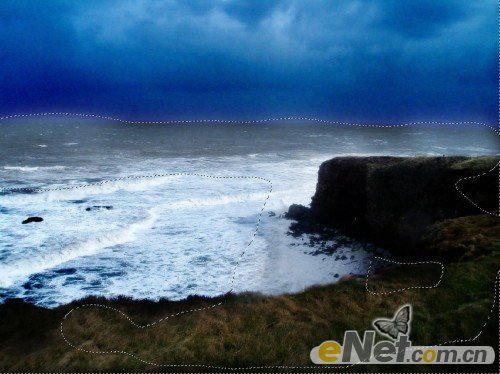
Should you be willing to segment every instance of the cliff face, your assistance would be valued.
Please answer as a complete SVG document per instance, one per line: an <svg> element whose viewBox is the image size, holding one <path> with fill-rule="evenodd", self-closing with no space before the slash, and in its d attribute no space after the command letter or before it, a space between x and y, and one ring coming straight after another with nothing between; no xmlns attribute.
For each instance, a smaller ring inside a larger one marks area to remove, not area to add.
<svg viewBox="0 0 500 374"><path fill-rule="evenodd" d="M402 255L414 255L420 244L427 228L436 222L451 218L484 213L461 195L455 188L455 183L460 179L486 173L482 176L463 180L458 185L461 190L480 207L493 213L498 212L498 169L491 170L499 162L500 158L490 157L467 158L469 157L456 157L340 157L324 162L320 167L316 192L312 199L310 211L304 216L323 225L341 229L355 236L363 236L374 242Z"/></svg>

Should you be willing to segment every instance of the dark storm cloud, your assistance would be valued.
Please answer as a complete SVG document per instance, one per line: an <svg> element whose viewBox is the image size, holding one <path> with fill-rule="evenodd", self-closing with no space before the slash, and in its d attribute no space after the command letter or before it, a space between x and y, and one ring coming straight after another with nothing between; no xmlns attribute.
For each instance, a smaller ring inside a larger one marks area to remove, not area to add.
<svg viewBox="0 0 500 374"><path fill-rule="evenodd" d="M396 0L387 0L380 4L380 11L381 15L379 24L397 33L411 37L425 37L437 33L445 28L449 25L459 21L466 16L467 11L474 8L474 5L454 0L422 0L405 2Z"/></svg>
<svg viewBox="0 0 500 374"><path fill-rule="evenodd" d="M66 110L108 113L136 117L197 118L201 117L242 118L276 115L308 115L355 121L405 121L431 119L492 121L496 119L497 95L497 26L496 1L440 0L400 1L396 0L282 1L87 1L83 2L47 1L0 1L0 110L5 113L45 110Z"/></svg>

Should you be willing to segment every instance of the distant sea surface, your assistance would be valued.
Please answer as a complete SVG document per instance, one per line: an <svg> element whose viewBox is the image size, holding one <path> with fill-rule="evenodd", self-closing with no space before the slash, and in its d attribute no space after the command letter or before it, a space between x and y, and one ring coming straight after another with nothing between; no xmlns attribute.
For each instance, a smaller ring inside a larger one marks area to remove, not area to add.
<svg viewBox="0 0 500 374"><path fill-rule="evenodd" d="M346 127L305 123L232 125L131 125L60 118L0 121L0 210L0 302L16 297L40 305L51 307L90 295L112 297L123 295L139 299L182 299L190 295L216 296L228 292L256 291L271 295L298 292L312 285L332 283L349 274L364 275L377 248L342 237L326 242L308 236L294 237L287 234L291 222L281 217L291 203L308 204L314 193L319 165L325 160L342 155L498 155L498 137L489 129L480 126L433 128L423 126L391 129ZM169 173L178 175L155 178L134 178L81 188L63 189L124 177ZM268 201L269 184L260 178L211 178L185 174L200 174L218 177L256 176L272 180L273 190ZM56 189L48 192L22 193L7 191L19 187ZM43 216L44 222L21 224L29 216ZM253 238L260 212L266 201L257 235Z"/></svg>

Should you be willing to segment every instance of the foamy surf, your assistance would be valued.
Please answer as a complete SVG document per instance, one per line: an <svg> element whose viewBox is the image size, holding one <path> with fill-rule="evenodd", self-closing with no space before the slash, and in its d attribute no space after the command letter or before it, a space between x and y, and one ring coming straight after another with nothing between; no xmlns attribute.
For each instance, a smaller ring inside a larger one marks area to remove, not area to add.
<svg viewBox="0 0 500 374"><path fill-rule="evenodd" d="M143 191L166 184L166 183L175 181L180 176L171 176L147 178L139 176L137 179L131 178L125 178L122 180L114 181L92 182L88 184L79 183L59 185L48 185L40 187L40 191L35 191L35 193L27 194L22 193L23 191L17 191L13 188L13 194L6 195L2 199L7 203L24 202L22 203L49 202L67 200L82 199L87 197L107 195L115 193L119 191L136 192Z"/></svg>
<svg viewBox="0 0 500 374"><path fill-rule="evenodd" d="M121 295L155 300L159 298L182 299L190 295L216 296L228 291L233 267L238 263L234 292L253 291L267 293L296 292L313 285L333 282L350 273L362 274L371 255L370 249L360 244L349 244L330 253L314 241L287 235L290 222L281 217L291 203L309 204L314 193L319 165L332 157L346 155L409 155L435 153L443 147L442 153L498 154L497 136L487 131L481 132L447 128L441 132L410 129L390 130L305 126L198 126L186 137L185 126L109 126L104 123L73 123L67 119L53 123L48 119L44 123L3 124L0 139L3 166L0 168L0 229L0 280L3 287L0 302L9 297L20 297L38 305L53 306L90 295L116 296ZM256 176L272 180L273 191L261 217L259 230L254 237L255 227L270 186L265 181L252 179L214 179L192 176L156 178L131 178L98 184L105 180L129 176L155 175L163 173L181 173L211 175ZM56 191L23 193L7 192L15 186L48 188ZM31 216L43 216L44 222L24 225L20 222ZM150 222L144 212L153 208L157 218ZM145 228L134 229L141 221ZM42 131L50 136L38 137ZM42 142L47 148L37 148Z"/></svg>
<svg viewBox="0 0 500 374"><path fill-rule="evenodd" d="M64 170L66 166L57 165L55 166L44 166L46 167L40 166L4 166L3 169L5 170L9 170L26 172L43 171L60 170Z"/></svg>
<svg viewBox="0 0 500 374"><path fill-rule="evenodd" d="M56 252L52 251L47 253L42 253L38 255L15 259L9 263L0 264L0 287L10 287L18 281L27 278L29 275L38 273L53 268L71 260L95 254L101 250L111 247L128 243L136 240L138 234L152 227L158 217L154 208L148 210L146 218L142 220L135 222L119 230L115 230L84 242L66 247Z"/></svg>
<svg viewBox="0 0 500 374"><path fill-rule="evenodd" d="M215 206L235 203L239 203L249 201L264 201L267 197L269 193L254 193L250 194L223 195L210 198L194 198L181 201L175 202L170 205L170 208L174 209L178 209L194 207L198 207Z"/></svg>

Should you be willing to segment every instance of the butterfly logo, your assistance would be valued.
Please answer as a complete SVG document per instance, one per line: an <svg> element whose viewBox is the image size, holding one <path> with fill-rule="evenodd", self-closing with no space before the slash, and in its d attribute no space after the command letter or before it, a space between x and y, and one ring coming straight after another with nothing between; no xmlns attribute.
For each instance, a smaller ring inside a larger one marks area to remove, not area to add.
<svg viewBox="0 0 500 374"><path fill-rule="evenodd" d="M409 334L411 315L411 305L405 305L398 310L394 316L392 320L384 319L378 319L373 322L374 327L377 329L380 334L387 336L393 339L397 339L397 338L400 333L405 334Z"/></svg>

